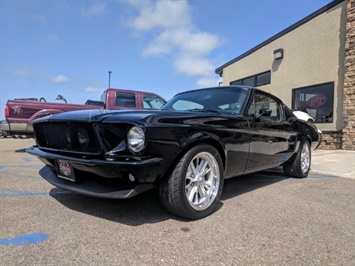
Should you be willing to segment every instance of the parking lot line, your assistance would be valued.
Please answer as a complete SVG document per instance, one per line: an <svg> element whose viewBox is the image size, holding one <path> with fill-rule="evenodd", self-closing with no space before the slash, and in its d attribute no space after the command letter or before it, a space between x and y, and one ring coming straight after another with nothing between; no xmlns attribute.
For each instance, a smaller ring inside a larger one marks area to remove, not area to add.
<svg viewBox="0 0 355 266"><path fill-rule="evenodd" d="M72 192L62 190L64 191L46 192L33 192L14 190L8 189L4 189L4 191L14 192L12 193L0 194L0 198L3 197L17 197L34 196L48 195L50 194L55 195L64 194L68 194Z"/></svg>
<svg viewBox="0 0 355 266"><path fill-rule="evenodd" d="M37 244L47 240L48 239L48 235L47 234L39 233L32 233L30 234L19 236L14 237L9 239L5 238L0 239L0 245L5 245L24 246L33 244Z"/></svg>

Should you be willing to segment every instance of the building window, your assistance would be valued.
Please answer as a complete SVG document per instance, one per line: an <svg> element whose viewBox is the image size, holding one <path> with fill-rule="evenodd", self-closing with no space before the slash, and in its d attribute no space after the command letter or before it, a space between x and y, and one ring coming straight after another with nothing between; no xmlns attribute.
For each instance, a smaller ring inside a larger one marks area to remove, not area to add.
<svg viewBox="0 0 355 266"><path fill-rule="evenodd" d="M272 83L271 82L271 71L267 71L269 72L262 73L257 75L256 78L256 86L262 86L268 84Z"/></svg>
<svg viewBox="0 0 355 266"><path fill-rule="evenodd" d="M247 78L246 78L242 81L243 83L243 85L248 86L255 86L256 82L255 81L255 76Z"/></svg>
<svg viewBox="0 0 355 266"><path fill-rule="evenodd" d="M307 111L309 115L314 118L315 123L333 123L333 113L334 91L334 82L306 87L301 88L293 89L292 98L292 109L298 109Z"/></svg>
<svg viewBox="0 0 355 266"><path fill-rule="evenodd" d="M231 85L238 85L253 86L253 87L266 85L271 83L271 71L268 71L261 73L251 76L234 81L229 84Z"/></svg>

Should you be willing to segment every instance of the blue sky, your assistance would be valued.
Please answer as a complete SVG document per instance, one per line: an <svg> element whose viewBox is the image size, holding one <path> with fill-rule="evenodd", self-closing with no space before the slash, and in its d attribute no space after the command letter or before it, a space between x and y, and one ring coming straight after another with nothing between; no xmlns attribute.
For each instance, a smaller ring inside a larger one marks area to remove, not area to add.
<svg viewBox="0 0 355 266"><path fill-rule="evenodd" d="M73 103L84 103L88 99L99 99L102 93L108 86L108 71L112 71L111 78L111 87L155 92L168 100L178 92L203 87L218 85L220 78L213 72L216 68L250 49L327 4L331 0L231 0L151 1L147 0L133 1L83 1L1 0L0 28L0 65L1 69L0 86L0 119L4 118L4 109L7 99L30 97L44 97L49 101L53 101L59 93Z"/></svg>

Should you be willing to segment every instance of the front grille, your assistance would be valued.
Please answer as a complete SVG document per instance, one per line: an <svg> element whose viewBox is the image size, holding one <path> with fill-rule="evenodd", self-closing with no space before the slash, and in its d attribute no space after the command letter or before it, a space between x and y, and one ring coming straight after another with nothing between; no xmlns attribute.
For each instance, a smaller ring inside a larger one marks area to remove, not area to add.
<svg viewBox="0 0 355 266"><path fill-rule="evenodd" d="M96 129L100 138L102 144L104 148L105 152L113 150L116 147L123 141L127 138L126 137L129 127L130 126L126 124L122 124L116 123L118 124L98 124L96 125Z"/></svg>
<svg viewBox="0 0 355 266"><path fill-rule="evenodd" d="M96 155L105 153L112 150L125 140L127 132L130 126L127 124L98 124L74 122L44 122L40 123L34 123L33 126L37 143L40 148L45 149L60 151L67 153L87 154Z"/></svg>
<svg viewBox="0 0 355 266"><path fill-rule="evenodd" d="M102 153L102 147L99 139L94 129L93 124L89 123L55 122L57 123L46 122L48 123L34 123L33 126L36 138L37 143L40 148L44 148L64 151L71 152L82 153L97 154Z"/></svg>

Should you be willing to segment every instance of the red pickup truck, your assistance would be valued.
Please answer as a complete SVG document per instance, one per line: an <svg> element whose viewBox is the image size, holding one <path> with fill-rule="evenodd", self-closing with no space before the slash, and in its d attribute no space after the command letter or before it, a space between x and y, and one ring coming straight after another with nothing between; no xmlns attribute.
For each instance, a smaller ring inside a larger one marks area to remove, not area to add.
<svg viewBox="0 0 355 266"><path fill-rule="evenodd" d="M5 109L5 113L6 123L1 123L1 131L3 136L20 135L33 135L32 121L43 116L55 114L63 112L87 109L98 109L102 108L110 110L129 109L135 110L140 109L158 109L167 102L159 95L149 92L135 91L110 88L104 91L100 101L92 100L88 100L85 105L61 103L56 103L42 102L43 98L41 98L39 102L37 99L33 98L14 100L8 100ZM58 99L66 100L63 98L59 97Z"/></svg>

